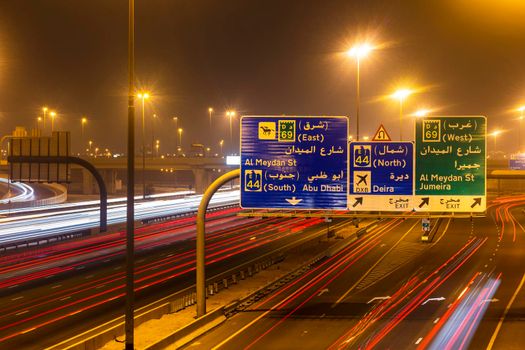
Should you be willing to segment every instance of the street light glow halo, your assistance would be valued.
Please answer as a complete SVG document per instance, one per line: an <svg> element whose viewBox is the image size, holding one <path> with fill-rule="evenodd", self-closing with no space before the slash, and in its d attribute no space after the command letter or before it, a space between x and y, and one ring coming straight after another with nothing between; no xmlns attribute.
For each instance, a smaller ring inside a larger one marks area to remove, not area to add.
<svg viewBox="0 0 525 350"><path fill-rule="evenodd" d="M394 99L401 100L403 100L405 99L413 93L412 89L402 88L397 90L390 96Z"/></svg>
<svg viewBox="0 0 525 350"><path fill-rule="evenodd" d="M352 57L359 59L363 58L370 54L370 53L374 48L373 46L367 43L360 43L362 44L357 44L355 45L346 52L347 56Z"/></svg>

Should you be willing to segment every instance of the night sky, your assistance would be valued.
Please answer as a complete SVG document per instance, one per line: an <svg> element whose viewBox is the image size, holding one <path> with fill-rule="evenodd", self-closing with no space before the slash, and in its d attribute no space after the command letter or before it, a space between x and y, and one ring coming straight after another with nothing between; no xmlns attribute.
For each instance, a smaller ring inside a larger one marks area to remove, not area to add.
<svg viewBox="0 0 525 350"><path fill-rule="evenodd" d="M342 54L357 40L366 39L380 47L361 63L362 135L371 135L382 122L394 137L398 134L398 104L384 97L402 83L422 89L421 93L410 97L404 105L407 115L421 107L435 108L442 115L487 115L490 129L507 129L497 144L514 151L517 147L517 113L511 110L525 103L525 4L521 1L457 0L381 1L319 0L136 0L136 83L154 94L146 109L147 120L156 112L160 119L155 127L163 152L173 152L176 137L174 116L179 116L179 126L184 128L183 143L200 142L217 150L219 139L230 149L228 123L224 113L230 108L247 115L355 115L355 62ZM0 0L0 135L8 134L16 125L34 126L41 107L46 105L58 112L57 129L72 130L76 149L80 146L80 117L87 115L86 139L92 139L98 146L124 152L126 143L127 73L127 0ZM207 109L214 107L213 127L210 131ZM147 130L150 139L152 130L150 121ZM142 110L137 103L137 120ZM407 134L411 130L407 116ZM351 132L355 134L353 118Z"/></svg>

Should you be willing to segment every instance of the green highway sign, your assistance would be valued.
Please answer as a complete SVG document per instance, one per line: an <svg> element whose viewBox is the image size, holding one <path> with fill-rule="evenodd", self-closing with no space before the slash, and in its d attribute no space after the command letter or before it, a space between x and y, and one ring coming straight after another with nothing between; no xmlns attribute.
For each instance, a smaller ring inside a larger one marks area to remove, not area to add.
<svg viewBox="0 0 525 350"><path fill-rule="evenodd" d="M486 118L482 116L447 116L439 117L434 116L417 119L415 125L415 196L414 206L416 211L436 212L482 212L486 210Z"/></svg>

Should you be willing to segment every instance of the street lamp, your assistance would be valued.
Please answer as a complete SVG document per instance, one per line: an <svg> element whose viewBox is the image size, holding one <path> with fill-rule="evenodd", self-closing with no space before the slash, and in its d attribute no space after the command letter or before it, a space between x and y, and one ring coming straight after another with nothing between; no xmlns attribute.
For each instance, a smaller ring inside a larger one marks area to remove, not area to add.
<svg viewBox="0 0 525 350"><path fill-rule="evenodd" d="M91 152L93 141L91 140L88 141L89 147L89 152L91 155Z"/></svg>
<svg viewBox="0 0 525 350"><path fill-rule="evenodd" d="M43 120L42 117L38 116L40 117L37 117L37 125L36 130L37 128L37 134L39 134L40 126L40 124L42 121ZM41 136L40 134L39 136Z"/></svg>
<svg viewBox="0 0 525 350"><path fill-rule="evenodd" d="M182 134L183 130L182 128L178 128L179 139L179 143L180 147L179 145L180 150L182 150Z"/></svg>
<svg viewBox="0 0 525 350"><path fill-rule="evenodd" d="M145 100L149 98L150 97L149 93L145 92L137 93L137 97L142 100L142 172L143 194L143 198L144 200L146 195L145 176Z"/></svg>
<svg viewBox="0 0 525 350"><path fill-rule="evenodd" d="M151 144L153 149L153 146L155 138L155 127L156 121L158 117L156 114L153 114L152 119L152 142ZM152 156L153 158L153 155Z"/></svg>
<svg viewBox="0 0 525 350"><path fill-rule="evenodd" d="M179 130L178 129L178 117L173 117L172 119L175 123L175 131ZM175 150L174 154L176 154L177 150L177 138L175 138Z"/></svg>
<svg viewBox="0 0 525 350"><path fill-rule="evenodd" d="M403 103L405 99L413 93L413 91L409 89L403 88L404 89L399 89L394 92L391 96L393 99L397 99L399 102L399 117L400 137L400 141L403 141L403 131L402 133L403 127L402 121L403 117Z"/></svg>
<svg viewBox="0 0 525 350"><path fill-rule="evenodd" d="M83 139L84 135L84 130L85 126L87 123L87 119L86 117L82 117L81 120L81 135Z"/></svg>
<svg viewBox="0 0 525 350"><path fill-rule="evenodd" d="M226 116L229 117L230 136L230 141L233 145L233 137L232 124L232 120L234 116L235 118L236 112L233 110L231 110L226 112Z"/></svg>
<svg viewBox="0 0 525 350"><path fill-rule="evenodd" d="M160 140L156 140L155 149L156 147L156 156L158 159L159 154L160 142Z"/></svg>
<svg viewBox="0 0 525 350"><path fill-rule="evenodd" d="M360 109L360 63L361 59L365 58L373 49L373 47L366 43L356 45L350 49L346 52L347 56L355 58L356 62L356 123L357 141L359 141L360 129L359 119Z"/></svg>
<svg viewBox="0 0 525 350"><path fill-rule="evenodd" d="M221 156L223 155L223 148L224 140L221 139L219 143Z"/></svg>
<svg viewBox="0 0 525 350"><path fill-rule="evenodd" d="M519 124L519 130L518 128L519 134L519 152L521 152L523 151L522 142L522 134L521 136L522 130L522 124L524 117L525 106L522 106L518 108L519 113L520 111Z"/></svg>
<svg viewBox="0 0 525 350"><path fill-rule="evenodd" d="M54 130L54 122L56 115L57 115L55 111L51 111L50 113L51 119L51 131L53 134Z"/></svg>
<svg viewBox="0 0 525 350"><path fill-rule="evenodd" d="M496 159L497 143L497 137L501 132L500 130L496 130L491 133L491 134L494 138L494 156Z"/></svg>
<svg viewBox="0 0 525 350"><path fill-rule="evenodd" d="M43 115L43 128L45 132L46 113L47 115L48 107L44 107L46 106L42 107Z"/></svg>
<svg viewBox="0 0 525 350"><path fill-rule="evenodd" d="M84 134L85 124L87 124L87 119L86 117L82 117L81 120L81 142L83 146L84 140Z"/></svg>
<svg viewBox="0 0 525 350"><path fill-rule="evenodd" d="M210 129L212 126L212 115L213 111L214 111L212 107L209 107L208 109L209 117Z"/></svg>
<svg viewBox="0 0 525 350"><path fill-rule="evenodd" d="M427 116L430 112L430 110L426 109L421 109L417 111L414 114L415 117L419 118Z"/></svg>

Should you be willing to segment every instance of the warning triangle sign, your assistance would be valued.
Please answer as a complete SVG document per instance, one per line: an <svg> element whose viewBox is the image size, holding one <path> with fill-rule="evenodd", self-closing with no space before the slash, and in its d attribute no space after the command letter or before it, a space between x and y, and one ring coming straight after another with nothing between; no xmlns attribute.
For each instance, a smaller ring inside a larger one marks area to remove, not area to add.
<svg viewBox="0 0 525 350"><path fill-rule="evenodd" d="M391 139L384 126L381 124L377 130L372 140L375 141L391 141Z"/></svg>

